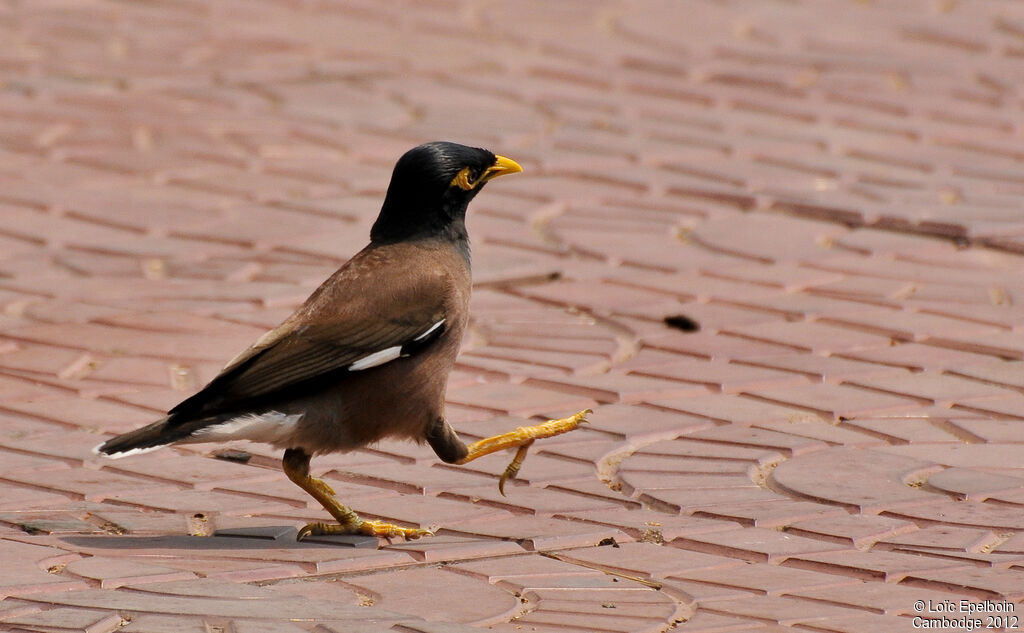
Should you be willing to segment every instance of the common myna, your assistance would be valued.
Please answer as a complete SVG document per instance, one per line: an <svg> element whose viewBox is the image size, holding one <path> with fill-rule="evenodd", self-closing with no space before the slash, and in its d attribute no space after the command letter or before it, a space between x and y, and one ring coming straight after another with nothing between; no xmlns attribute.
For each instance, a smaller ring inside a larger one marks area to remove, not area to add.
<svg viewBox="0 0 1024 633"><path fill-rule="evenodd" d="M284 448L283 470L292 481L315 498L339 523L312 523L301 529L298 536L349 533L416 538L431 532L362 519L336 500L330 486L308 474L311 455L352 450L390 436L427 442L444 462L461 464L502 449L519 448L514 459L500 479L499 486L516 473L532 441L573 430L585 420L586 411L466 445L444 419L446 380L455 360L467 322L471 288L470 253L465 217L468 204L492 178L522 171L516 162L483 149L436 141L411 149L397 161L382 208L370 232L370 243L332 275L292 315L235 358L203 389L171 409L162 420L106 441L94 450L115 458L175 444L246 439Z"/></svg>

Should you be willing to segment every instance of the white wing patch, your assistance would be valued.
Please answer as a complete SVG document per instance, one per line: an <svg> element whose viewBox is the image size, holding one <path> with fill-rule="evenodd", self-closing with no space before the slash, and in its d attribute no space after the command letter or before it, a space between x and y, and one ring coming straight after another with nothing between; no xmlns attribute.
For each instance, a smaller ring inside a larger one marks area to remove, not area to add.
<svg viewBox="0 0 1024 633"><path fill-rule="evenodd" d="M352 363L349 367L349 371L359 371L384 364L400 357L401 353L401 346L393 346L369 355Z"/></svg>
<svg viewBox="0 0 1024 633"><path fill-rule="evenodd" d="M293 414L289 415L278 411L270 411L260 414L247 414L213 425L197 430L191 435L190 440L195 442L218 441L241 439L259 442L274 443L284 440L293 433L297 424L302 418L304 414Z"/></svg>
<svg viewBox="0 0 1024 633"><path fill-rule="evenodd" d="M411 355L404 349L407 345L398 345L381 350L368 355L352 363L348 368L349 371L359 371L382 365L398 358ZM441 319L420 335L411 340L412 343L417 343L426 339L444 325L446 319Z"/></svg>
<svg viewBox="0 0 1024 633"><path fill-rule="evenodd" d="M429 336L439 328L444 325L446 319L441 319L430 327L427 331L413 339L415 341L421 341Z"/></svg>

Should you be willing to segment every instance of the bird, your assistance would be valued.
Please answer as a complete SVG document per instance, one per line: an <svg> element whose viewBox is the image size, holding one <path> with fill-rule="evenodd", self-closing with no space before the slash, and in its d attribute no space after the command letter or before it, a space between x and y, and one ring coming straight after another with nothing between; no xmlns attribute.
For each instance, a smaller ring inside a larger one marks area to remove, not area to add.
<svg viewBox="0 0 1024 633"><path fill-rule="evenodd" d="M299 541L310 535L355 534L413 539L434 534L429 530L364 519L337 499L330 485L309 473L312 456L351 451L389 437L426 442L445 463L463 464L496 451L516 448L515 456L498 481L502 495L506 480L516 475L533 441L573 431L586 422L590 409L466 444L444 418L446 384L467 326L471 288L471 254L465 219L469 203L492 179L523 171L517 162L487 150L440 140L414 147L398 158L378 217L371 227L369 243L320 285L296 311L234 358L204 388L171 408L161 420L106 440L93 451L113 459L179 444L245 439L284 449L281 465L286 476L321 504L336 522L311 522L297 531Z"/></svg>

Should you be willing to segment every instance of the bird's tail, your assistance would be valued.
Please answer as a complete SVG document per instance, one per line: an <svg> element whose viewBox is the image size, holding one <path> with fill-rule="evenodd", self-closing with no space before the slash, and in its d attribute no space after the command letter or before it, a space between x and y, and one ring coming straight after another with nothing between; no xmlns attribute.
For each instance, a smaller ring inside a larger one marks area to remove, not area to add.
<svg viewBox="0 0 1024 633"><path fill-rule="evenodd" d="M170 431L168 423L169 416L151 424L117 436L106 441L93 449L93 453L118 458L150 451L166 446L182 438L176 433Z"/></svg>

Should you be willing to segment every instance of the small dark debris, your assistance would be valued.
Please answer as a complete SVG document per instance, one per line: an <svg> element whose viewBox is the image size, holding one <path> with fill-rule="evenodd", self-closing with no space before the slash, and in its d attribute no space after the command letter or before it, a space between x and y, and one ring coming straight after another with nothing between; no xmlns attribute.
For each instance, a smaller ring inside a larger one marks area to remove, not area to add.
<svg viewBox="0 0 1024 633"><path fill-rule="evenodd" d="M613 537L607 537L598 542L598 546L611 546L616 548L620 547Z"/></svg>
<svg viewBox="0 0 1024 633"><path fill-rule="evenodd" d="M666 316L664 319L665 324L673 328L686 332L696 332L700 330L700 324L696 321L684 315L679 315Z"/></svg>

